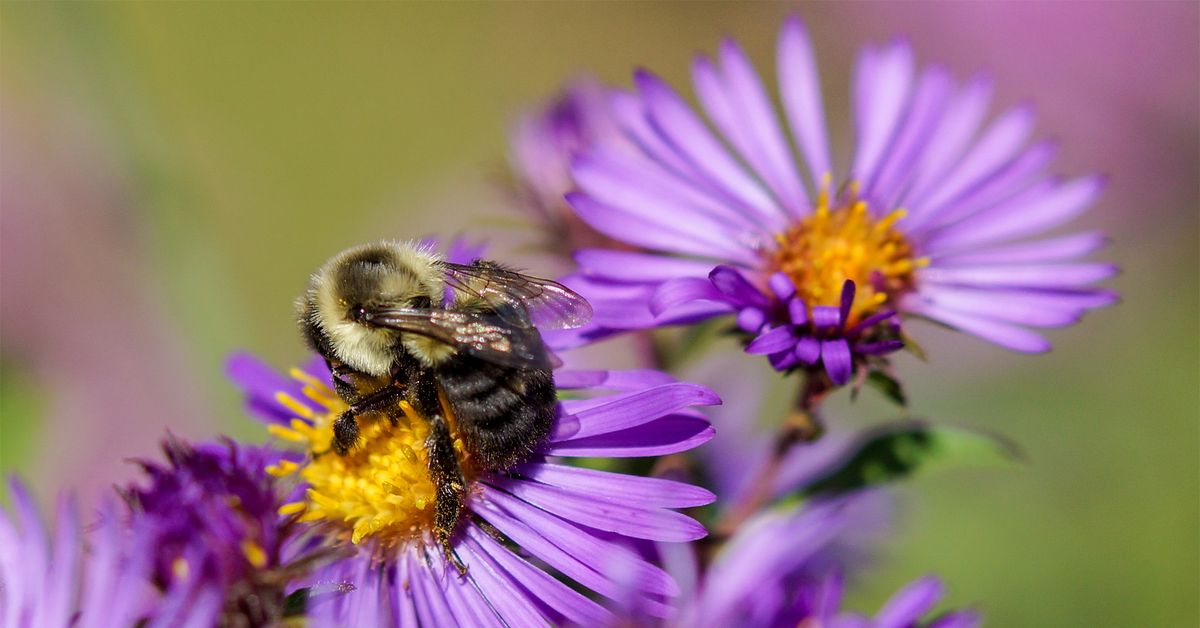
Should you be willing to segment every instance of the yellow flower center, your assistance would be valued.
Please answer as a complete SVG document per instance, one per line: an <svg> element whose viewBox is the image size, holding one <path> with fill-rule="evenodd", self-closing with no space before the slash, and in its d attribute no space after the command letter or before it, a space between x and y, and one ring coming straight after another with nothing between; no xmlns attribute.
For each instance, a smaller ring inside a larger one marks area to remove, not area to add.
<svg viewBox="0 0 1200 628"><path fill-rule="evenodd" d="M267 470L275 476L297 475L309 486L303 499L280 507L280 514L301 513L300 521L325 522L357 544L368 538L376 540L382 548L420 538L434 529L435 488L430 478L425 443L429 432L428 423L405 401L398 402L406 419L394 426L382 415L369 414L359 418L360 441L344 456L332 450L332 423L348 406L323 383L298 369L292 369L290 375L304 383L303 394L327 411L319 412L285 393L277 393L277 400L297 414L288 426L268 425L268 431L279 438L302 445L309 455L302 463L283 461ZM456 439L455 446L461 452L462 442ZM464 464L464 472L470 480L469 468Z"/></svg>
<svg viewBox="0 0 1200 628"><path fill-rule="evenodd" d="M776 235L776 247L766 253L769 269L787 274L796 287L797 294L810 309L815 306L839 306L844 282L848 279L856 283L856 295L846 325L852 325L880 308L896 295L913 287L915 269L928 264L928 257L915 258L911 244L893 225L906 215L904 209L897 209L878 219L872 216L865 201L858 199L852 188L850 198L834 208L830 207L830 190L828 176L817 199L817 206L811 215Z"/></svg>

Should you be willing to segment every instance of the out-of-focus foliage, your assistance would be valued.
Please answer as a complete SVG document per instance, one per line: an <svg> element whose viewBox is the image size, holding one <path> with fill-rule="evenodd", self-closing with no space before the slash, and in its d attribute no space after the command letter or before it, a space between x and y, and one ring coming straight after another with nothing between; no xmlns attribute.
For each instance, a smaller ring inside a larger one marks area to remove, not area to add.
<svg viewBox="0 0 1200 628"><path fill-rule="evenodd" d="M76 282L101 287L139 286L116 303L148 303L126 327L162 330L183 356L152 334L141 334L120 378L100 388L69 384L103 379L108 357L131 352L131 342L112 332L132 314L90 311L95 302L65 304L111 326L84 337L70 382L48 378L32 334L54 332L30 325L65 303L12 293L22 267L4 258L0 468L29 476L45 504L58 485L99 488L121 480L119 458L146 452L168 425L189 435L256 434L221 375L221 361L234 348L248 347L283 365L304 355L292 325L291 302L312 270L331 253L359 240L459 232L491 236L495 253L548 273L552 267L518 247L537 238L522 234L501 190L506 128L522 105L544 98L580 68L622 85L635 65L653 66L675 84L686 83L687 55L728 33L745 43L756 63L768 68L784 4L534 4L8 3L0 4L0 164L41 163L39 189L109 189L105 204L72 203L52 216L63 234L82 227L76 248L48 249L14 206L15 173L5 170L0 197L0 246L23 253L26 265L63 269L60 250L89 259L98 224L110 225L123 270L101 257ZM1105 255L1125 268L1113 285L1126 301L1054 336L1054 352L1033 360L927 327L919 331L930 361L900 364L911 411L1004 433L1022 446L1029 461L1015 472L939 473L903 489L910 507L892 559L866 577L856 607L873 608L914 573L935 571L953 585L948 606L974 601L994 625L1188 625L1197 617L1200 496L1197 252L1199 13L1194 3L828 4L800 5L815 38L829 98L845 103L852 53L861 44L907 33L923 60L948 60L958 76L983 67L994 72L1001 106L1027 98L1039 106L1039 133L1060 138L1064 174L1107 171L1113 185L1086 220L1111 232L1115 244ZM159 390L145 383L153 375L195 392L193 400L129 404L120 422L88 427L86 409ZM829 414L881 419L896 412L867 390L851 409L844 393ZM102 455L114 465L63 452L89 451L82 434L122 434ZM104 159L108 186L91 186L97 158L79 160L79 143ZM111 219L76 213L117 206Z"/></svg>

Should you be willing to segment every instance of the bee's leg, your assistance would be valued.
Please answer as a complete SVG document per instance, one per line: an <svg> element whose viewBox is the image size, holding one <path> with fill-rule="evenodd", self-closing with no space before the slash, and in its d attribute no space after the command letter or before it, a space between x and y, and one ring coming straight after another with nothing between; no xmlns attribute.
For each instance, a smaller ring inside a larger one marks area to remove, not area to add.
<svg viewBox="0 0 1200 628"><path fill-rule="evenodd" d="M368 412L379 411L394 403L405 394L404 388L395 386L386 386L376 391L361 397L337 418L333 424L334 439L333 446L340 455L345 455L358 440L359 432L357 417ZM386 413L394 425L398 420L390 413Z"/></svg>
<svg viewBox="0 0 1200 628"><path fill-rule="evenodd" d="M358 440L359 434L359 429L357 423L357 416L352 409L348 409L337 418L333 424L333 440L332 444L335 450L339 455L343 455L347 454L350 448L355 445Z"/></svg>
<svg viewBox="0 0 1200 628"><path fill-rule="evenodd" d="M361 396L348 379L356 374L351 368L341 363L336 363L327 358L324 360L330 370L333 383L336 394L348 404L352 404L356 403L360 400Z"/></svg>
<svg viewBox="0 0 1200 628"><path fill-rule="evenodd" d="M465 481L453 444L453 440L447 421L439 414L430 415L430 432L427 442L430 474L436 491L434 522L435 532L447 558L464 576L468 570L455 553L451 543L451 539L456 529L465 506Z"/></svg>

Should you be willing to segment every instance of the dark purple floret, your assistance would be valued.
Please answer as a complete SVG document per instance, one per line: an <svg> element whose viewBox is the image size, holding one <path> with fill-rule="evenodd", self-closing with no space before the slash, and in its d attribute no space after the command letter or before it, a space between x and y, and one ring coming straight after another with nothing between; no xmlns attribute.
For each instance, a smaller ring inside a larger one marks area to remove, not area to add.
<svg viewBox="0 0 1200 628"><path fill-rule="evenodd" d="M144 460L138 461L148 477L121 490L130 510L129 528L149 557L151 583L163 595L157 603L159 617L195 618L202 608L227 620L256 625L281 620L289 584L304 573L306 563L318 555L307 551L295 522L278 515L284 494L264 468L278 461L279 455L267 449L237 444L231 440L193 445L171 437L162 444L166 463Z"/></svg>

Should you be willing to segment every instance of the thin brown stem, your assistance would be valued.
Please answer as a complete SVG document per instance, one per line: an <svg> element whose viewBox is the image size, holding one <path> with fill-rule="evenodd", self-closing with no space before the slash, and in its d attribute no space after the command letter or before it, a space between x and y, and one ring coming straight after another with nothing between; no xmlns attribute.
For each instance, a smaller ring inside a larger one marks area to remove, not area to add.
<svg viewBox="0 0 1200 628"><path fill-rule="evenodd" d="M717 540L727 538L737 531L746 520L771 500L776 476L788 452L798 443L815 441L823 434L823 427L818 411L818 405L832 389L824 375L807 375L797 397L796 403L777 431L768 459L756 476L750 490L717 523L714 530Z"/></svg>

